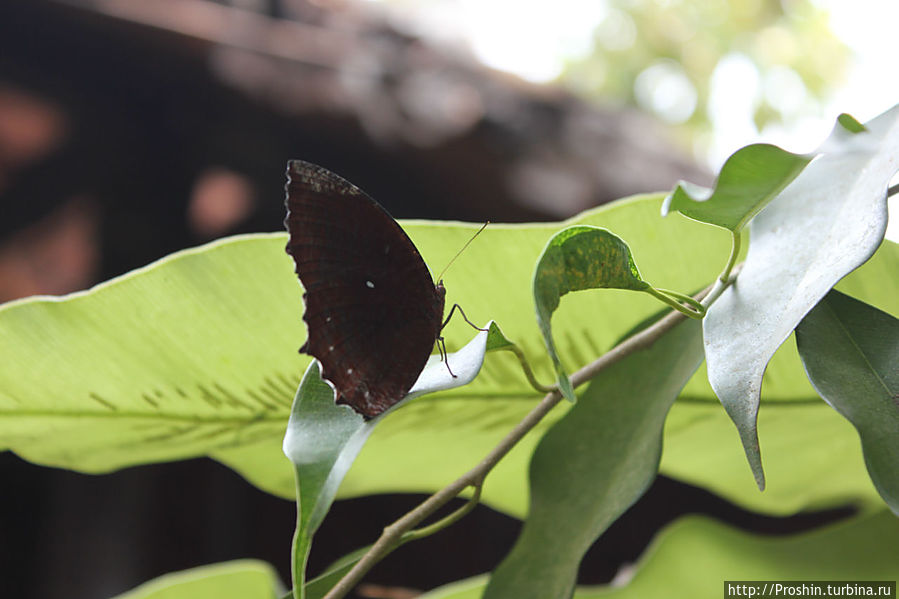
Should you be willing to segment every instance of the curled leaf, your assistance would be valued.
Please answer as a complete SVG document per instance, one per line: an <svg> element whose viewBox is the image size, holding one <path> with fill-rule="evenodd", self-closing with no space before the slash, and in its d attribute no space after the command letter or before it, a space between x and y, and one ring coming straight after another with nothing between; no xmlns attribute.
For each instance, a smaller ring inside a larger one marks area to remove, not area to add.
<svg viewBox="0 0 899 599"><path fill-rule="evenodd" d="M552 313L558 308L562 296L570 292L598 288L613 288L645 291L649 286L641 277L628 246L623 240L606 229L583 225L566 228L553 236L547 244L536 266L533 282L533 287L538 323L551 359L555 368L559 387L563 395L571 401L575 400L574 391L563 367L553 340L551 328Z"/></svg>

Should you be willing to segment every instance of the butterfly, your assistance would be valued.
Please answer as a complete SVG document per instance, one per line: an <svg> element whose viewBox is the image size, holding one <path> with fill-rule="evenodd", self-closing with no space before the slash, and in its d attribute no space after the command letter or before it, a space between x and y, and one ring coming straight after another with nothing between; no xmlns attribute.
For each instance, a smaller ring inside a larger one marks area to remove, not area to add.
<svg viewBox="0 0 899 599"><path fill-rule="evenodd" d="M322 364L322 377L335 386L337 403L347 404L368 419L383 413L406 395L423 369L442 329L446 290L441 281L435 284L425 263L414 244L388 212L362 190L325 168L304 161L295 160L288 162L286 192L288 243L285 250L293 257L296 272L304 288L305 311L303 317L309 334L300 351L316 358Z"/></svg>

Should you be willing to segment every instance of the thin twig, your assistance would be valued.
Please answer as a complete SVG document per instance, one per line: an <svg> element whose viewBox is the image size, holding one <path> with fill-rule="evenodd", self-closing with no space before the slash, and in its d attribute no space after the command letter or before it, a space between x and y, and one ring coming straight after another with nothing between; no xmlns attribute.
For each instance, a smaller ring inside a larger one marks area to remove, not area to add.
<svg viewBox="0 0 899 599"><path fill-rule="evenodd" d="M707 308L731 285L735 282L737 276L741 271L745 263L740 263L733 267L729 278L726 280L720 278L716 279L715 283L711 286L711 290L706 289L707 292L702 302L703 305Z"/></svg>
<svg viewBox="0 0 899 599"><path fill-rule="evenodd" d="M544 385L537 380L523 352L518 346L513 344L502 349L512 352L518 360L527 380L532 387L539 392L545 393L549 393L556 389L554 385Z"/></svg>
<svg viewBox="0 0 899 599"><path fill-rule="evenodd" d="M743 231L732 231L732 249L727 263L719 278L722 283L726 283L729 279L737 259L739 255L743 236Z"/></svg>
<svg viewBox="0 0 899 599"><path fill-rule="evenodd" d="M440 531L459 521L476 507L479 502L483 485L483 481L475 486L475 490L471 498L462 506L455 511L438 521L434 523L418 529L411 530L403 534L400 544L424 538Z"/></svg>
<svg viewBox="0 0 899 599"><path fill-rule="evenodd" d="M404 534L451 500L469 486L480 486L487 475L500 460L562 400L562 396L557 390L549 393L473 468L447 486L433 494L415 508L384 529L380 537L363 557L322 599L341 599L357 585L372 567L399 544ZM673 311L652 325L623 341L595 361L572 374L570 378L572 385L576 387L590 380L604 369L637 351L647 348L687 316L679 312ZM694 297L700 301L708 294L713 286L709 286Z"/></svg>

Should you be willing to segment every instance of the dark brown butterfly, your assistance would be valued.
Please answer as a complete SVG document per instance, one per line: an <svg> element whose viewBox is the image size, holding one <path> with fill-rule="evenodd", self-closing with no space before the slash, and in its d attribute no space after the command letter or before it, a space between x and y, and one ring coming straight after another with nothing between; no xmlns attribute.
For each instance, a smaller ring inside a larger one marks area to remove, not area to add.
<svg viewBox="0 0 899 599"><path fill-rule="evenodd" d="M413 243L392 217L377 203L360 189L326 169L306 162L295 160L288 163L286 193L287 216L285 223L290 235L286 250L293 257L298 275L304 287L305 312L303 317L308 329L308 338L300 350L315 357L322 365L322 377L335 385L337 402L347 404L367 418L379 415L405 397L423 369L441 331L446 289L441 282L435 285L427 267Z"/></svg>

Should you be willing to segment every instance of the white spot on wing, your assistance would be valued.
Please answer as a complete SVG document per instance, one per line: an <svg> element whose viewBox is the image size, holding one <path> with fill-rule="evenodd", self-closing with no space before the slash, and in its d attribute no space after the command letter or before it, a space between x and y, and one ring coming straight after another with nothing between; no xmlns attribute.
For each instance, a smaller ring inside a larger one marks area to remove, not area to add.
<svg viewBox="0 0 899 599"><path fill-rule="evenodd" d="M373 282L369 280L367 280L366 283L365 283L368 288L373 289L375 286Z"/></svg>

